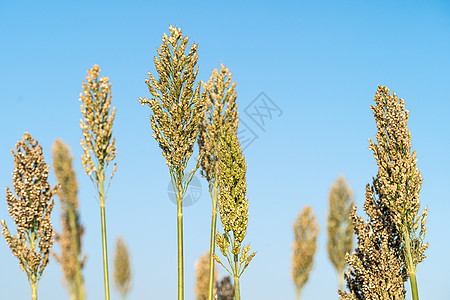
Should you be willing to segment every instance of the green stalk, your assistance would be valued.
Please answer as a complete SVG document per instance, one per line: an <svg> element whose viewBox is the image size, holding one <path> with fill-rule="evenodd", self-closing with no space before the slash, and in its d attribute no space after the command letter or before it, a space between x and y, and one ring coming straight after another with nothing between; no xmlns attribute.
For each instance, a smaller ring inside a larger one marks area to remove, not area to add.
<svg viewBox="0 0 450 300"><path fill-rule="evenodd" d="M78 240L78 230L76 222L75 213L75 208L71 205L69 212L69 219L72 235L72 242L74 246L75 244L76 267L76 272L75 299L78 300L85 300L83 283L81 271L81 264L79 260L80 250L80 246Z"/></svg>
<svg viewBox="0 0 450 300"><path fill-rule="evenodd" d="M110 300L109 291L109 283L107 249L106 227L105 206L104 183L104 176L103 171L101 168L98 173L99 175L99 196L100 200L101 218L102 239L103 261L104 280L105 292L105 300Z"/></svg>
<svg viewBox="0 0 450 300"><path fill-rule="evenodd" d="M37 294L37 284L35 279L34 282L31 283L31 286L32 300L36 300L38 299Z"/></svg>
<svg viewBox="0 0 450 300"><path fill-rule="evenodd" d="M214 263L215 245L216 229L217 213L218 183L217 178L217 174L214 182L212 204L212 215L211 228L210 251L210 258L209 281L209 287L208 300L212 300L213 298L214 276Z"/></svg>
<svg viewBox="0 0 450 300"><path fill-rule="evenodd" d="M178 300L184 300L184 274L183 251L183 222L182 203L183 197L182 190L182 186L181 182L176 182L178 188L176 193L177 197L177 231L178 253Z"/></svg>
<svg viewBox="0 0 450 300"><path fill-rule="evenodd" d="M416 277L415 272L415 267L413 264L412 256L411 252L410 239L408 232L409 231L404 230L405 244L404 250L405 250L406 257L408 268L408 269L410 280L411 289L413 300L419 300L418 289Z"/></svg>
<svg viewBox="0 0 450 300"><path fill-rule="evenodd" d="M183 251L183 198L184 194L183 187L183 175L177 170L175 170L175 174L171 173L171 177L172 185L175 191L175 194L177 198L177 232L178 254L178 300L184 300L184 274Z"/></svg>
<svg viewBox="0 0 450 300"><path fill-rule="evenodd" d="M342 269L340 272L339 270L338 276L339 288L342 292L343 290L343 281L344 273Z"/></svg>
<svg viewBox="0 0 450 300"><path fill-rule="evenodd" d="M414 273L411 273L409 274L410 278L411 290L412 292L413 300L419 300L418 291L417 282L416 277Z"/></svg>
<svg viewBox="0 0 450 300"><path fill-rule="evenodd" d="M240 300L240 295L239 278L239 261L238 256L236 253L234 256L234 261L235 265L234 272L235 273L234 278L235 296L235 300Z"/></svg>
<svg viewBox="0 0 450 300"><path fill-rule="evenodd" d="M29 276L29 280L31 288L31 294L32 300L37 300L37 291L38 283L37 274L35 273L31 273ZM28 237L29 245L30 243L30 248L34 250L36 249L36 236L35 231L31 231L31 233Z"/></svg>
<svg viewBox="0 0 450 300"><path fill-rule="evenodd" d="M301 289L296 288L296 300L300 300L301 296Z"/></svg>
<svg viewBox="0 0 450 300"><path fill-rule="evenodd" d="M78 300L77 297L76 288L77 288L76 284L71 284L70 287L69 295L71 300Z"/></svg>
<svg viewBox="0 0 450 300"><path fill-rule="evenodd" d="M240 300L240 293L239 282L239 278L238 276L234 276L234 280L235 296L235 300Z"/></svg>

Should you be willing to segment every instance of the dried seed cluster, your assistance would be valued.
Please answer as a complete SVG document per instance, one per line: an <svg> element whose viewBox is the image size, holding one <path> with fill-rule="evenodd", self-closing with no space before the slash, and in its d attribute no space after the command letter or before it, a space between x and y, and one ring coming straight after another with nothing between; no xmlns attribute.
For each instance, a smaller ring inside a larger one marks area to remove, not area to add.
<svg viewBox="0 0 450 300"><path fill-rule="evenodd" d="M427 207L423 210L422 217L419 216L420 205L419 196L422 180L421 174L417 166L416 151L411 152L411 137L407 124L409 113L405 108L404 100L397 98L396 94L389 95L389 88L380 86L375 97L376 106L372 106L378 130L376 136L378 144L374 143L370 140L370 148L373 152L379 168L377 179L383 200L391 212L393 220L399 232L403 247L406 247L407 240L411 241L410 246L412 258L412 265L407 263L408 272L415 272L415 266L425 258L424 253L428 246L424 241L426 230Z"/></svg>
<svg viewBox="0 0 450 300"><path fill-rule="evenodd" d="M298 297L305 283L308 281L309 275L312 269L315 253L317 249L317 239L319 232L319 226L316 220L315 214L313 212L311 207L308 205L304 207L302 212L298 214L297 219L293 224L294 236L292 263L292 275L296 288Z"/></svg>
<svg viewBox="0 0 450 300"><path fill-rule="evenodd" d="M121 294L124 299L129 292L131 288L131 279L132 275L130 259L129 251L127 246L122 237L119 236L116 241L116 248L114 260L114 277L115 287L117 291Z"/></svg>
<svg viewBox="0 0 450 300"><path fill-rule="evenodd" d="M72 166L73 157L68 147L60 140L56 140L52 149L53 161L53 168L60 187L57 193L61 204L61 216L62 232L56 235L56 241L60 244L61 251L61 255L53 254L60 264L71 295L75 295L75 299L81 299L85 293L79 289L83 289L83 281L81 271L84 265L86 259L85 255L81 257L82 237L84 233L84 228L81 224L78 209L79 204L78 199L78 184L76 179L75 172Z"/></svg>
<svg viewBox="0 0 450 300"><path fill-rule="evenodd" d="M231 126L227 126L220 139L219 150L219 205L220 217L224 230L223 234L217 233L216 238L216 243L223 255L227 258L231 265L232 273L223 265L217 255L213 256L234 277L239 277L243 272L255 255L255 251L250 254L250 246L248 245L240 249L246 234L248 219L248 200L246 197L246 181L245 177L246 171L246 163L237 137L237 133ZM240 254L239 262L236 260ZM231 251L228 249L231 245ZM234 260L234 264L230 263Z"/></svg>
<svg viewBox="0 0 450 300"><path fill-rule="evenodd" d="M196 300L208 300L209 278L209 272L210 262L209 264L210 255L209 251L205 254L200 256L199 260L197 261L195 266L196 270L196 285L195 290L196 296ZM217 282L218 278L218 273L216 269L214 275L214 282ZM217 294L217 287L215 287L213 294Z"/></svg>
<svg viewBox="0 0 450 300"><path fill-rule="evenodd" d="M356 216L356 207L352 213L352 217L355 233L358 237L358 247L352 255L347 255L348 271L346 278L350 293L339 292L341 299L405 299L404 283L410 275L415 274L415 266L425 257L424 252L429 244L422 244L426 232L425 225L427 212L425 208L420 223L421 230L417 236L417 230L419 226L419 193L422 180L416 165L416 157L415 152L411 153L410 133L407 127L408 113L405 109L403 100L396 97L395 93L391 96L388 88L379 86L375 98L376 107L372 106L378 129L377 136L378 145L370 141L370 148L374 153L379 169L377 176L373 180L373 186L366 185L366 199L364 205L364 209L369 218L366 223L362 218Z"/></svg>
<svg viewBox="0 0 450 300"><path fill-rule="evenodd" d="M348 266L348 271L345 276L349 293L339 291L340 299L347 300L365 299L370 300L380 300L391 299L396 300L405 299L405 294L404 283L407 279L406 270L399 259L403 254L399 250L400 246L400 242L398 238L398 232L393 222L388 209L380 199L375 186L375 190L367 185L366 190L366 199L364 207L369 219L366 224L361 217L356 216L356 206L353 210L351 216L353 222L355 233L358 237L358 244L354 253L345 255Z"/></svg>
<svg viewBox="0 0 450 300"><path fill-rule="evenodd" d="M146 98L139 98L141 105L148 104L154 113L151 117L151 125L154 131L153 136L159 144L163 155L166 159L166 164L171 168L177 169L182 174L193 151L193 146L196 140L203 108L200 96L200 84L194 89L195 80L198 72L197 59L197 44L192 44L188 56L185 55L185 49L188 43L189 37L182 37L181 29L169 26L171 36L163 35L161 48L157 50L159 58L154 57L154 64L160 78L156 80L150 72L148 74L150 78L145 81L151 94L154 98L150 100Z"/></svg>
<svg viewBox="0 0 450 300"><path fill-rule="evenodd" d="M221 281L216 283L217 296L216 300L234 300L235 298L235 290L230 276L226 276L219 280Z"/></svg>
<svg viewBox="0 0 450 300"><path fill-rule="evenodd" d="M347 183L344 177L341 175L332 186L329 195L329 210L327 227L328 235L328 242L327 246L329 258L338 272L340 289L342 289L342 282L343 274L346 263L345 254L350 252L353 247L353 226L350 214L354 205L353 193Z"/></svg>
<svg viewBox="0 0 450 300"><path fill-rule="evenodd" d="M83 148L82 163L85 171L93 182L104 181L104 172L111 161L116 157L115 138L112 138L112 127L116 110L115 106L110 114L111 104L111 85L107 76L99 78L100 69L98 65L94 65L93 68L87 71L86 82L83 82L83 93L80 94L81 110L84 120L80 119L80 125L82 129L84 139L81 139L81 144ZM115 163L111 177L114 175L117 166Z"/></svg>
<svg viewBox="0 0 450 300"><path fill-rule="evenodd" d="M30 134L26 133L21 140L16 143L16 152L12 151L14 156L13 186L16 196L16 198L7 186L6 191L6 199L9 212L17 227L17 236L12 235L3 219L1 224L3 228L2 232L8 245L12 251L14 256L18 257L20 267L27 275L30 284L34 285L38 282L44 271L49 261L49 257L50 249L53 244L53 233L52 224L50 220L51 213L54 203L53 197L58 187L51 188L47 180L48 178L49 168L44 160L42 148L37 141L32 138Z"/></svg>
<svg viewBox="0 0 450 300"><path fill-rule="evenodd" d="M207 84L203 83L204 91L202 95L205 105L201 120L198 142L200 155L200 163L202 168L201 172L202 176L206 178L210 185L211 190L212 184L216 177L216 165L218 162L218 154L219 140L227 123L233 130L237 130L238 124L238 117L236 99L235 82L231 83L232 75L226 67L221 63L221 69L219 74L218 69L214 69Z"/></svg>

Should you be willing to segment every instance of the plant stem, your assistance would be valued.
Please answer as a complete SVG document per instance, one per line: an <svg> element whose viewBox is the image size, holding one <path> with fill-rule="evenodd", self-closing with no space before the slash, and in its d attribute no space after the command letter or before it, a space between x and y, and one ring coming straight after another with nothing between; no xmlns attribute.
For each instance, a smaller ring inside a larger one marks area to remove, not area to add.
<svg viewBox="0 0 450 300"><path fill-rule="evenodd" d="M75 208L76 207L70 206L69 211L69 219L71 231L72 242L75 247L76 266L76 270L75 299L78 300L83 300L85 299L84 295L84 291L83 282L81 271L81 264L79 259L80 253L80 246L78 240L79 240L78 236L79 236L78 228L76 223Z"/></svg>
<svg viewBox="0 0 450 300"><path fill-rule="evenodd" d="M410 280L411 289L413 300L419 300L418 289L416 277L415 272L415 267L413 264L410 242L409 232L405 230L406 226L403 233L405 242L405 246L404 249L406 253L406 258Z"/></svg>
<svg viewBox="0 0 450 300"><path fill-rule="evenodd" d="M38 299L37 294L37 284L35 281L31 283L31 286L32 300L36 300Z"/></svg>
<svg viewBox="0 0 450 300"><path fill-rule="evenodd" d="M300 300L301 296L301 289L298 289L297 287L296 292L296 300Z"/></svg>
<svg viewBox="0 0 450 300"><path fill-rule="evenodd" d="M236 253L234 256L234 261L235 265L234 270L234 278L235 296L235 300L240 300L240 296L239 277L239 261L238 256Z"/></svg>
<svg viewBox="0 0 450 300"><path fill-rule="evenodd" d="M239 282L239 278L238 276L234 276L234 280L235 296L235 300L240 300L240 291Z"/></svg>
<svg viewBox="0 0 450 300"><path fill-rule="evenodd" d="M413 300L419 300L418 291L416 276L414 273L411 273L409 274L410 278L411 290L412 292Z"/></svg>
<svg viewBox="0 0 450 300"><path fill-rule="evenodd" d="M109 291L109 283L107 249L106 227L105 206L104 183L104 177L103 170L99 170L99 196L100 200L101 218L102 239L103 259L104 282L105 288L105 300L110 300Z"/></svg>
<svg viewBox="0 0 450 300"><path fill-rule="evenodd" d="M37 275L36 273L30 273L32 274L27 274L29 279L30 285L31 286L32 300L37 300L37 288L38 284ZM28 235L28 239L30 246L30 248L34 250L36 249L36 234L34 230Z"/></svg>
<svg viewBox="0 0 450 300"><path fill-rule="evenodd" d="M183 264L184 266L183 259L183 223L182 202L183 198L181 182L176 182L177 186L178 186L176 194L177 196L177 231L178 253L178 300L184 300L184 269Z"/></svg>
<svg viewBox="0 0 450 300"><path fill-rule="evenodd" d="M218 186L217 175L214 182L213 192L212 207L211 235L210 246L210 258L209 281L209 287L208 300L212 300L213 298L214 275L214 265L215 243L216 232L217 210L217 202Z"/></svg>
<svg viewBox="0 0 450 300"><path fill-rule="evenodd" d="M338 272L338 276L339 288L342 292L343 290L343 281L344 277L343 279L344 275L343 270L341 270Z"/></svg>

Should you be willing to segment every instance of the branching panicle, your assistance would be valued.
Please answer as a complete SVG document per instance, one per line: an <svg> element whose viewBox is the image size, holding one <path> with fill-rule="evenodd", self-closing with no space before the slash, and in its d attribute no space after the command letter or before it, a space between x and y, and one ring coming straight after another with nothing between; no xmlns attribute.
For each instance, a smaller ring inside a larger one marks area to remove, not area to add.
<svg viewBox="0 0 450 300"><path fill-rule="evenodd" d="M328 242L327 246L328 250L328 255L338 273L339 281L339 288L343 290L343 275L346 263L345 258L345 254L351 252L353 245L353 228L352 221L350 218L350 213L354 205L353 193L342 175L341 175L332 187L329 193L329 211L327 227L328 235Z"/></svg>
<svg viewBox="0 0 450 300"><path fill-rule="evenodd" d="M356 216L356 206L352 211L351 216L355 232L358 238L358 246L353 254L347 254L346 258L348 266L348 271L345 276L349 293L338 291L342 299L357 299L380 300L389 299L398 300L405 299L405 294L404 283L407 279L406 269L399 258L403 255L399 250L401 246L398 236L398 232L393 222L388 209L380 198L376 189L367 185L366 190L366 200L364 204L365 211L369 217L367 223L360 217Z"/></svg>
<svg viewBox="0 0 450 300"><path fill-rule="evenodd" d="M221 282L216 282L217 298L213 298L215 299L220 300L234 300L235 296L234 287L231 279L230 276L225 276L219 281Z"/></svg>
<svg viewBox="0 0 450 300"><path fill-rule="evenodd" d="M130 256L128 248L125 242L122 237L118 237L116 241L116 249L114 259L114 277L115 287L124 300L127 296L131 288L131 281L132 273L131 269Z"/></svg>
<svg viewBox="0 0 450 300"><path fill-rule="evenodd" d="M192 44L189 53L185 56L185 51L189 38L183 37L180 29L170 26L171 36L163 35L161 48L157 50L159 58L154 57L155 67L160 77L157 81L150 72L148 74L150 78L145 81L151 94L154 98L150 100L146 98L138 99L142 105L148 104L154 113L151 117L151 125L154 131L153 137L157 140L169 167L178 169L182 173L186 167L188 161L193 152L193 146L197 137L203 107L200 95L200 83L194 88L195 80L198 72L197 59L197 44Z"/></svg>
<svg viewBox="0 0 450 300"><path fill-rule="evenodd" d="M294 234L293 252L292 261L292 276L296 289L297 299L299 299L301 291L305 283L308 281L309 275L312 269L314 257L317 249L317 239L319 232L319 224L317 223L315 215L310 206L305 206L302 212L298 214L297 219L293 224Z"/></svg>
<svg viewBox="0 0 450 300"><path fill-rule="evenodd" d="M208 252L203 255L201 255L195 266L196 272L196 286L195 288L196 300L204 300L208 299L209 276L210 258L210 253ZM214 276L214 282L218 281L218 273L215 269ZM212 293L216 294L216 290ZM213 268L216 268L215 263Z"/></svg>
<svg viewBox="0 0 450 300"><path fill-rule="evenodd" d="M73 158L68 147L60 140L56 140L52 149L53 161L53 166L56 177L60 185L57 195L58 195L61 203L61 216L62 232L56 235L56 239L60 246L61 250L61 255L54 254L55 258L60 264L72 299L80 300L84 300L84 291L82 274L82 270L86 257L81 255L82 239L84 232L84 228L80 223L80 216L78 210L79 205L77 196L78 190L78 185L72 164Z"/></svg>
<svg viewBox="0 0 450 300"><path fill-rule="evenodd" d="M403 249L411 252L412 264L406 261L409 273L415 273L416 267L425 257L424 252L428 248L428 243L423 243L426 231L426 225L427 207L423 211L422 218L419 214L420 206L419 195L422 182L421 174L417 166L416 151L411 152L411 136L407 126L409 113L405 108L404 100L397 97L395 93L390 96L388 87L379 87L375 99L376 106L372 106L378 130L376 137L378 144L374 143L370 140L370 148L373 152L379 168L377 178L380 189L380 194L384 195L385 202L392 214L393 219L401 236L403 247L408 241L411 250Z"/></svg>
<svg viewBox="0 0 450 300"><path fill-rule="evenodd" d="M57 187L51 188L48 182L49 167L44 160L42 148L37 141L32 138L30 134L25 133L21 141L18 141L16 145L16 152L12 151L14 158L13 185L16 196L15 197L8 187L6 189L6 198L9 212L17 227L17 235L12 235L3 219L1 223L3 228L2 232L8 245L14 254L19 260L19 264L22 270L26 273L29 282L32 288L32 298L37 299L37 285L49 261L49 257L50 249L53 244L53 233L52 224L50 218L54 202L53 197L57 191Z"/></svg>
<svg viewBox="0 0 450 300"><path fill-rule="evenodd" d="M363 208L369 217L367 224L360 218L356 216L356 208L352 215L353 222L358 239L358 246L354 254L347 256L348 270L346 277L350 294L340 291L341 299L405 299L404 282L410 278L412 295L414 300L419 300L416 277L415 276L417 264L423 260L428 243L424 244L427 209L425 208L420 219L419 212L420 208L419 195L422 179L416 164L416 153L411 151L410 133L407 126L408 112L405 108L403 100L398 98L395 94L389 96L389 88L379 86L375 98L376 105L372 106L377 126L377 144L370 141L370 148L373 152L379 168L377 176L373 180L373 186L366 186L366 200ZM420 224L420 232L417 232Z"/></svg>
<svg viewBox="0 0 450 300"><path fill-rule="evenodd" d="M110 162L116 157L115 138L112 138L112 127L115 116L116 109L115 106L110 114L111 102L111 85L107 76L99 78L100 69L98 65L94 65L92 69L88 70L87 82L83 82L83 89L84 93L80 94L81 111L85 119L80 121L84 139L81 139L81 144L83 148L84 152L82 159L83 168L93 183L98 193L101 215L102 241L104 282L105 290L105 300L109 300L109 281L107 251L105 202L107 193L113 176L116 170L117 164L115 164L111 173L107 187L105 189L106 170Z"/></svg>
<svg viewBox="0 0 450 300"><path fill-rule="evenodd" d="M230 126L235 132L238 126L235 82L231 83L232 76L222 63L220 73L215 68L207 84L203 83L204 91L202 95L202 99L204 103L204 109L201 115L201 121L199 125L198 143L199 147L199 158L202 169L200 174L207 179L212 202L212 214L211 229L210 252L210 268L208 292L208 300L212 300L213 296L214 281L214 268L211 266L214 264L215 244L215 238L217 217L219 162L219 149L220 137L226 126Z"/></svg>
<svg viewBox="0 0 450 300"><path fill-rule="evenodd" d="M223 234L217 233L216 240L217 245L230 264L231 270L228 269L220 260L216 254L214 257L218 261L237 281L255 255L255 252L250 253L250 245L242 247L242 243L245 238L248 220L248 200L246 197L246 164L237 136L236 130L231 126L227 126L220 139L219 150L219 201L220 217L224 230Z"/></svg>
<svg viewBox="0 0 450 300"><path fill-rule="evenodd" d="M94 183L104 179L104 173L110 162L116 157L115 138L112 138L112 127L115 116L116 108L114 107L111 113L111 85L108 77L99 77L100 69L98 65L94 65L92 69L88 70L86 78L86 82L83 82L83 93L80 94L80 101L82 102L81 109L84 119L80 121L84 139L81 139L81 144L83 148L82 163L85 171ZM115 164L112 172L110 178L114 175L117 165Z"/></svg>
<svg viewBox="0 0 450 300"><path fill-rule="evenodd" d="M232 126L233 130L237 130L238 122L237 106L236 101L235 82L231 83L232 75L222 63L220 73L215 68L210 78L207 83L203 83L204 93L201 95L205 102L204 113L202 114L200 130L198 140L202 170L201 173L207 180L211 186L215 179L216 164L218 161L218 148L220 137L226 125Z"/></svg>
<svg viewBox="0 0 450 300"><path fill-rule="evenodd" d="M148 104L154 113L151 117L151 125L154 132L153 136L159 144L168 166L171 180L177 201L177 228L178 250L178 300L184 299L184 275L183 252L183 224L182 201L190 182L199 166L199 158L197 158L196 168L185 175L185 170L193 151L193 147L198 135L203 109L203 100L200 96L200 83L194 88L195 80L198 72L197 61L197 44L192 44L189 53L185 56L185 51L189 38L183 37L180 29L170 26L170 37L163 34L161 48L157 49L158 57L154 57L155 68L159 75L159 80L156 80L152 74L148 73L150 78L145 81L153 98L150 100L146 98L138 98L142 105Z"/></svg>

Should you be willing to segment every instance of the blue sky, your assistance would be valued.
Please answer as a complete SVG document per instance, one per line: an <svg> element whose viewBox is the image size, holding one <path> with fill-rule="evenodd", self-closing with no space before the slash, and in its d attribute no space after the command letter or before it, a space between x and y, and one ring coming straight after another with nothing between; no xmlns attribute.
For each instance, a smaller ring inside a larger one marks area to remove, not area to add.
<svg viewBox="0 0 450 300"><path fill-rule="evenodd" d="M157 2L89 1L45 2L0 0L0 83L2 108L0 112L0 219L5 219L10 228L15 227L6 209L5 186L12 186L13 159L11 149L27 130L42 145L47 163L51 164L51 148L56 137L71 146L78 180L81 218L86 228L83 249L88 258L84 273L88 299L103 299L102 278L100 215L92 184L82 169L79 120L81 116L79 96L86 71L97 63L112 84L113 105L118 108L113 129L116 139L118 168L110 189L107 201L108 242L111 269L115 238L121 234L130 247L134 278L130 299L175 299L177 281L176 240L176 207L168 197L169 172L150 128L150 108L140 106L138 98L150 95L144 82L148 72L155 73L153 58L170 24L178 27L198 45L198 80L207 81L213 68L219 68L222 62L232 73L236 86L241 124L245 124L258 136L244 151L248 165L247 175L250 218L246 240L257 253L241 280L242 299L294 300L295 292L290 273L292 233L291 224L304 205L311 205L321 223L314 268L302 295L302 299L337 299L337 275L328 259L326 249L326 218L328 190L338 176L343 174L354 191L361 216L365 186L378 171L367 140L375 137L376 127L370 108L378 85L386 85L405 101L410 114L409 126L423 179L421 203L429 208L427 240L430 244L426 259L418 267L419 291L423 299L448 299L450 264L448 259L450 215L450 117L450 4L445 1L286 1L208 2ZM186 300L194 300L195 260L208 249L211 205L206 181L198 175L203 191L197 202L184 210ZM16 259L1 237L0 246L0 299L29 299L30 289ZM68 295L61 284L62 272L53 259L40 283L38 291L40 299L67 299ZM261 92L279 109L260 128L249 116ZM54 227L60 229L58 201L52 216ZM49 181L56 183L53 173ZM114 299L119 298L112 289Z"/></svg>

